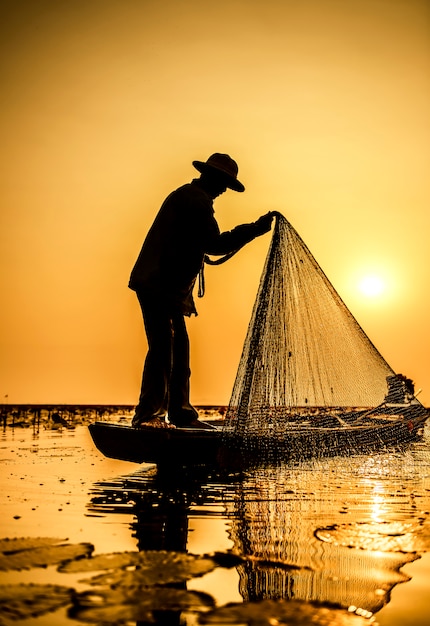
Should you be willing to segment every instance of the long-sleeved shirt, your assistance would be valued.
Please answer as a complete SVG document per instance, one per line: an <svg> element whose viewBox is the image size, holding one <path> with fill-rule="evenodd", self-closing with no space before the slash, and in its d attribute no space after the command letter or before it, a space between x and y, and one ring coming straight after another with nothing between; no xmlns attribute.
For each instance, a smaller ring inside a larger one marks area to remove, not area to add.
<svg viewBox="0 0 430 626"><path fill-rule="evenodd" d="M262 233L261 228L257 223L239 225L232 230L221 233L214 215L213 198L198 184L200 180L196 179L172 192L163 203L147 235L130 277L129 287L136 291L146 292L149 297L157 297L179 306L184 315L196 314L192 293L196 278L203 264L205 254L224 255L239 249Z"/></svg>

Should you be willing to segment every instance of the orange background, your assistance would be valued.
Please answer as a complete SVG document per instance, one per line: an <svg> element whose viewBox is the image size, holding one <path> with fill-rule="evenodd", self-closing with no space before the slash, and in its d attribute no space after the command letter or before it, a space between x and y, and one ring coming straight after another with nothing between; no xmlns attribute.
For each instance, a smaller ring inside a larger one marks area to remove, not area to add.
<svg viewBox="0 0 430 626"><path fill-rule="evenodd" d="M413 378L424 402L430 402L429 262L430 68L429 2L422 0L290 0L196 2L179 0L47 0L27 1L3 2L1 12L2 103L1 108L1 326L0 401L38 403L135 403L146 346L137 299L127 288L128 276L144 237L163 199L171 190L195 177L192 159L205 160L213 151L227 152L239 162L239 177L247 188L243 195L229 191L214 203L221 229L254 220L267 210L279 210L292 222L367 334L394 369ZM227 404L271 235L265 235L223 266L206 268L206 298L197 302L199 315L188 323L192 346L192 401L197 404ZM369 272L382 278L386 289L377 297L365 297L357 284Z"/></svg>

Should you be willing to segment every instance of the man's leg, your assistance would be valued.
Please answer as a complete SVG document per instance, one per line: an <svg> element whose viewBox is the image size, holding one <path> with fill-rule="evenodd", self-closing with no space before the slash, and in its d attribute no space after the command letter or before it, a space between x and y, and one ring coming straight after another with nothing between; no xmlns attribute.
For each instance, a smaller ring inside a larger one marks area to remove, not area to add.
<svg viewBox="0 0 430 626"><path fill-rule="evenodd" d="M189 397L190 391L190 353L189 340L184 317L181 312L176 312L172 315L173 335L172 366L170 379L168 412L169 416L169 421L177 426L181 426L188 425L198 419L198 411L191 405Z"/></svg>
<svg viewBox="0 0 430 626"><path fill-rule="evenodd" d="M164 419L167 413L168 386L170 376L172 357L172 328L170 316L167 308L154 298L148 297L139 292L137 296L141 306L148 344L148 350L145 361L139 400L133 420L133 426L138 426L141 422L146 422L156 417Z"/></svg>

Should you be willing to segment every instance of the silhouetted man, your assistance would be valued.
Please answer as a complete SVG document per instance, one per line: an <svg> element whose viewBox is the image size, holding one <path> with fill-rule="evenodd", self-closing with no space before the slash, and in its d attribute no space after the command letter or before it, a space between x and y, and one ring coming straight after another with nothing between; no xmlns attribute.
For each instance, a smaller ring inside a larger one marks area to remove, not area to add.
<svg viewBox="0 0 430 626"><path fill-rule="evenodd" d="M167 415L171 424L184 428L210 428L198 420L198 411L190 404L189 393L190 366L189 361L189 342L184 316L197 314L192 293L197 277L203 266L205 254L224 255L236 251L255 238L270 230L273 217L273 213L268 213L253 223L238 226L231 231L221 233L214 216L213 201L228 188L242 193L245 188L237 178L238 167L235 161L225 154L214 153L206 162L194 161L193 165L200 173L200 177L172 192L163 203L154 222L147 235L130 277L129 287L136 292L142 311L148 343L148 350L144 367L140 397L132 423L135 428L147 423L163 424Z"/></svg>

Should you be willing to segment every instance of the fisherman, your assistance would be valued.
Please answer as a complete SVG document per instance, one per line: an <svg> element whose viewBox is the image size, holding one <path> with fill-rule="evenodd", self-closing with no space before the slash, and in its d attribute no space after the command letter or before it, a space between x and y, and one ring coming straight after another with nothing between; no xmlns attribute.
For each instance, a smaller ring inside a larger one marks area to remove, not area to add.
<svg viewBox="0 0 430 626"><path fill-rule="evenodd" d="M274 215L270 212L262 216L254 223L239 225L230 231L221 233L214 215L213 201L228 189L243 193L245 188L238 178L238 165L228 154L214 153L205 162L193 160L193 165L201 176L173 191L163 203L147 235L130 277L129 287L135 291L141 307L148 344L148 349L144 366L140 396L132 422L132 426L152 425L167 426L165 419L167 415L171 425L182 428L209 428L208 424L198 421L198 412L190 403L190 373L189 341L184 316L197 315L193 295L193 289L198 275L202 276L205 255L230 255L254 239L270 230Z"/></svg>

